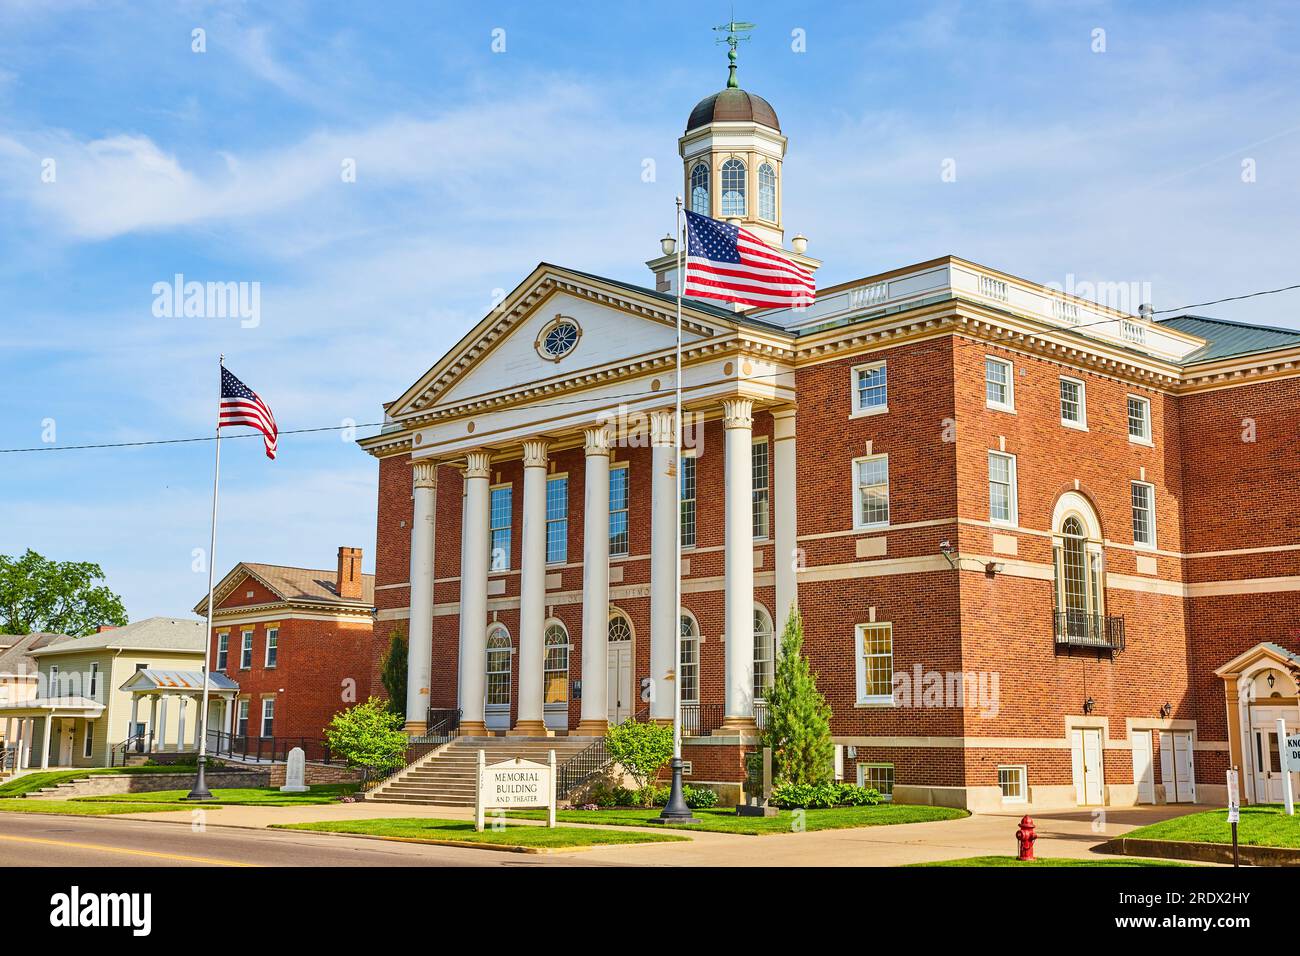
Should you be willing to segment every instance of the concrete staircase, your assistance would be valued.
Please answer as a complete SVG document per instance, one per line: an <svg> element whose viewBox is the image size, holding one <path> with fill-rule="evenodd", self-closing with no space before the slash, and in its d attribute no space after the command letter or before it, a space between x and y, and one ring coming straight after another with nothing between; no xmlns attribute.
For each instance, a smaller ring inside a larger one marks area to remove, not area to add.
<svg viewBox="0 0 1300 956"><path fill-rule="evenodd" d="M459 738L427 755L404 770L386 780L366 795L367 802L417 804L448 806L473 806L475 797L475 776L479 750L485 750L488 765L519 757L545 764L550 750L555 750L557 767L592 744L599 738L570 736L566 737L471 737Z"/></svg>

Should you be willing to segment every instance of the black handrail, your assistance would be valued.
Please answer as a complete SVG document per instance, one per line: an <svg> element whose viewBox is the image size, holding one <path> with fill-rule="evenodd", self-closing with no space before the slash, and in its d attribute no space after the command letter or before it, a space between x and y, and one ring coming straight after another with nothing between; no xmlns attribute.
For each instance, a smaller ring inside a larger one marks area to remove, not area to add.
<svg viewBox="0 0 1300 956"><path fill-rule="evenodd" d="M460 736L461 711L457 709L430 709L427 716L426 733L422 735L413 735L409 739L403 764L395 769L375 772L374 768L363 767L362 792L371 790L395 775L403 772L429 753L451 742Z"/></svg>
<svg viewBox="0 0 1300 956"><path fill-rule="evenodd" d="M1056 645L1086 647L1122 652L1125 648L1125 620L1123 616L1106 615L1079 610L1054 611L1054 627Z"/></svg>
<svg viewBox="0 0 1300 956"><path fill-rule="evenodd" d="M722 703L682 703L682 736L709 736L723 724L725 717Z"/></svg>
<svg viewBox="0 0 1300 956"><path fill-rule="evenodd" d="M560 799L566 798L573 789L600 773L609 765L610 760L603 736L558 766L556 772L556 796Z"/></svg>

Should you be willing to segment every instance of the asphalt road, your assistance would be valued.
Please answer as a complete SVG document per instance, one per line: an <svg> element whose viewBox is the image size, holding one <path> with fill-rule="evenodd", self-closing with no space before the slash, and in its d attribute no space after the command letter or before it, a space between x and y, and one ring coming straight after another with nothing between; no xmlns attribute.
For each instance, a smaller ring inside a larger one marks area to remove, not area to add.
<svg viewBox="0 0 1300 956"><path fill-rule="evenodd" d="M225 866L396 867L409 866L486 867L589 866L595 864L589 854L561 855L527 854L425 845L394 843L310 833L213 827L197 832L182 824L105 818L42 815L7 812L0 815L0 867L138 867Z"/></svg>

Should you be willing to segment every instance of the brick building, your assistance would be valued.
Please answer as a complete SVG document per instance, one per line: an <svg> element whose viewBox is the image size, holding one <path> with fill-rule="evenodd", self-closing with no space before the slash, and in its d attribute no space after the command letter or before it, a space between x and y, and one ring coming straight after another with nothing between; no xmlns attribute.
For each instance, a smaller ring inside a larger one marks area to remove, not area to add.
<svg viewBox="0 0 1300 956"><path fill-rule="evenodd" d="M378 644L397 626L411 633L408 728L419 733L426 708L459 708L464 732L595 734L633 715L670 719L674 681L681 681L691 781L734 782L753 743L783 621L796 601L805 618L807 651L834 712L832 728L846 774L903 800L975 807L1101 805L1224 799L1224 768L1240 766L1246 800L1278 798L1276 717L1298 718L1294 665L1300 592L1300 507L1289 491L1300 461L1294 434L1300 403L1300 333L1184 314L1156 321L1150 307L1104 305L949 255L821 289L812 308L735 309L686 298L682 310L685 457L678 475L673 454L677 257L664 251L645 287L543 263L423 376L385 406L387 425L360 445L379 460L376 590ZM679 141L686 199L694 211L738 222L784 247L782 164L786 146L774 109L759 97L733 88L700 101ZM682 515L682 608L673 613L677 514ZM815 270L800 235L786 252Z"/></svg>
<svg viewBox="0 0 1300 956"><path fill-rule="evenodd" d="M214 671L227 675L240 686L234 708L219 706L212 716L213 728L240 738L306 738L317 742L334 713L373 694L385 697L376 666L386 648L377 648L374 627L374 576L361 573L362 548L340 547L335 570L316 570L242 562L224 576L214 590L215 603L209 660ZM206 616L207 596L193 610L201 616Z"/></svg>

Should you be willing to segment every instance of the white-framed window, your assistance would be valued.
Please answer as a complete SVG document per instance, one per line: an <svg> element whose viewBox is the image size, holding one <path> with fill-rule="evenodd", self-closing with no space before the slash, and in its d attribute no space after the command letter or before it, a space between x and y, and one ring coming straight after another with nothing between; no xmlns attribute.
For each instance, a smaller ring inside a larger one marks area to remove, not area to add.
<svg viewBox="0 0 1300 956"><path fill-rule="evenodd" d="M1127 415L1128 435L1131 441L1150 444L1152 442L1151 405L1149 399L1131 395L1127 397Z"/></svg>
<svg viewBox="0 0 1300 956"><path fill-rule="evenodd" d="M1146 482L1132 481L1131 487L1133 539L1136 546L1154 548L1156 544L1156 538L1154 509L1154 486Z"/></svg>
<svg viewBox="0 0 1300 956"><path fill-rule="evenodd" d="M1027 769L1025 765L1001 765L997 767L998 775L998 782L1003 803L1022 803L1027 802Z"/></svg>
<svg viewBox="0 0 1300 956"><path fill-rule="evenodd" d="M1087 425L1086 416L1086 384L1081 380L1062 376L1060 380L1060 409L1061 423L1067 427L1086 430Z"/></svg>
<svg viewBox="0 0 1300 956"><path fill-rule="evenodd" d="M687 455L684 451L681 461L680 491L681 513L681 539L682 547L694 547L696 543L696 488L697 460L693 454Z"/></svg>
<svg viewBox="0 0 1300 956"><path fill-rule="evenodd" d="M630 552L629 519L629 468L627 463L611 466L609 477L609 555L614 556L627 556Z"/></svg>
<svg viewBox="0 0 1300 956"><path fill-rule="evenodd" d="M768 539L770 531L770 447L767 438L760 438L753 441L751 458L752 470L752 530L754 539Z"/></svg>
<svg viewBox="0 0 1300 956"><path fill-rule="evenodd" d="M882 454L857 459L853 461L855 495L854 510L854 524L857 529L883 527L889 524L889 478L888 455Z"/></svg>
<svg viewBox="0 0 1300 956"><path fill-rule="evenodd" d="M989 408L1006 411L1014 411L1014 370L1012 362L986 355L985 365L986 404Z"/></svg>
<svg viewBox="0 0 1300 956"><path fill-rule="evenodd" d="M753 683L754 701L765 700L767 690L771 685L774 677L775 639L772 618L765 608L755 604L753 616Z"/></svg>
<svg viewBox="0 0 1300 956"><path fill-rule="evenodd" d="M269 738L274 736L275 697L266 697L262 699L261 722L261 736Z"/></svg>
<svg viewBox="0 0 1300 956"><path fill-rule="evenodd" d="M236 736L241 737L247 737L250 717L250 700L247 698L242 698L238 700L236 726Z"/></svg>
<svg viewBox="0 0 1300 956"><path fill-rule="evenodd" d="M60 677L60 670L58 665L52 665L49 670L48 675L48 695L55 698L62 696L62 691Z"/></svg>
<svg viewBox="0 0 1300 956"><path fill-rule="evenodd" d="M681 682L681 695L683 703L697 703L699 699L699 632L694 618L683 613L680 618L681 644L680 678Z"/></svg>
<svg viewBox="0 0 1300 956"><path fill-rule="evenodd" d="M857 624L855 631L857 686L857 704L862 705L892 705L894 701L893 690L893 670L892 623L874 623Z"/></svg>
<svg viewBox="0 0 1300 956"><path fill-rule="evenodd" d="M857 780L859 786L873 788L881 794L883 800L887 802L892 801L894 786L894 765L890 763L857 763Z"/></svg>
<svg viewBox="0 0 1300 956"><path fill-rule="evenodd" d="M852 416L860 416L886 413L888 409L887 365L885 361L880 361L852 368Z"/></svg>
<svg viewBox="0 0 1300 956"><path fill-rule="evenodd" d="M721 218L744 217L746 213L746 168L744 162L738 159L732 158L724 162L721 167Z"/></svg>
<svg viewBox="0 0 1300 956"><path fill-rule="evenodd" d="M759 218L771 222L776 222L776 175L773 167L766 162L759 166L758 175L759 201Z"/></svg>
<svg viewBox="0 0 1300 956"><path fill-rule="evenodd" d="M1011 526L1018 525L1018 497L1016 459L1014 455L989 450L988 456L990 519L992 523Z"/></svg>
<svg viewBox="0 0 1300 956"><path fill-rule="evenodd" d="M549 705L564 705L568 700L569 659L571 647L567 631L562 623L556 621L547 626L545 635L544 682L544 704Z"/></svg>
<svg viewBox="0 0 1300 956"><path fill-rule="evenodd" d="M546 560L548 564L567 562L568 514L568 475L549 476L546 485Z"/></svg>
<svg viewBox="0 0 1300 956"><path fill-rule="evenodd" d="M488 706L509 707L511 700L511 681L513 646L509 634L504 625L497 624L492 627L487 638L486 653L486 692L485 701Z"/></svg>
<svg viewBox="0 0 1300 956"><path fill-rule="evenodd" d="M216 671L224 672L227 668L228 664L229 642L229 633L219 633L217 639Z"/></svg>
<svg viewBox="0 0 1300 956"><path fill-rule="evenodd" d="M1055 608L1064 626L1073 632L1086 633L1083 629L1091 626L1090 620L1104 616L1104 576L1102 543L1099 538L1091 538L1084 522L1078 514L1071 513L1064 517L1055 536L1054 546Z"/></svg>
<svg viewBox="0 0 1300 956"><path fill-rule="evenodd" d="M512 535L512 485L504 485L490 489L490 567L493 572L508 570L510 566Z"/></svg>
<svg viewBox="0 0 1300 956"><path fill-rule="evenodd" d="M88 697L94 700L97 696L98 686L99 662L91 662L89 669L89 680Z"/></svg>
<svg viewBox="0 0 1300 956"><path fill-rule="evenodd" d="M692 167L690 179L691 201L691 210L705 216L712 216L710 205L710 171L707 163L699 162Z"/></svg>
<svg viewBox="0 0 1300 956"><path fill-rule="evenodd" d="M251 630L246 630L241 633L242 644L241 647L241 658L240 665L241 669L247 669L251 668L254 632Z"/></svg>
<svg viewBox="0 0 1300 956"><path fill-rule="evenodd" d="M95 721L87 719L84 724L83 757L90 758L93 756Z"/></svg>
<svg viewBox="0 0 1300 956"><path fill-rule="evenodd" d="M274 627L266 629L265 668L276 668L278 659L278 628Z"/></svg>

